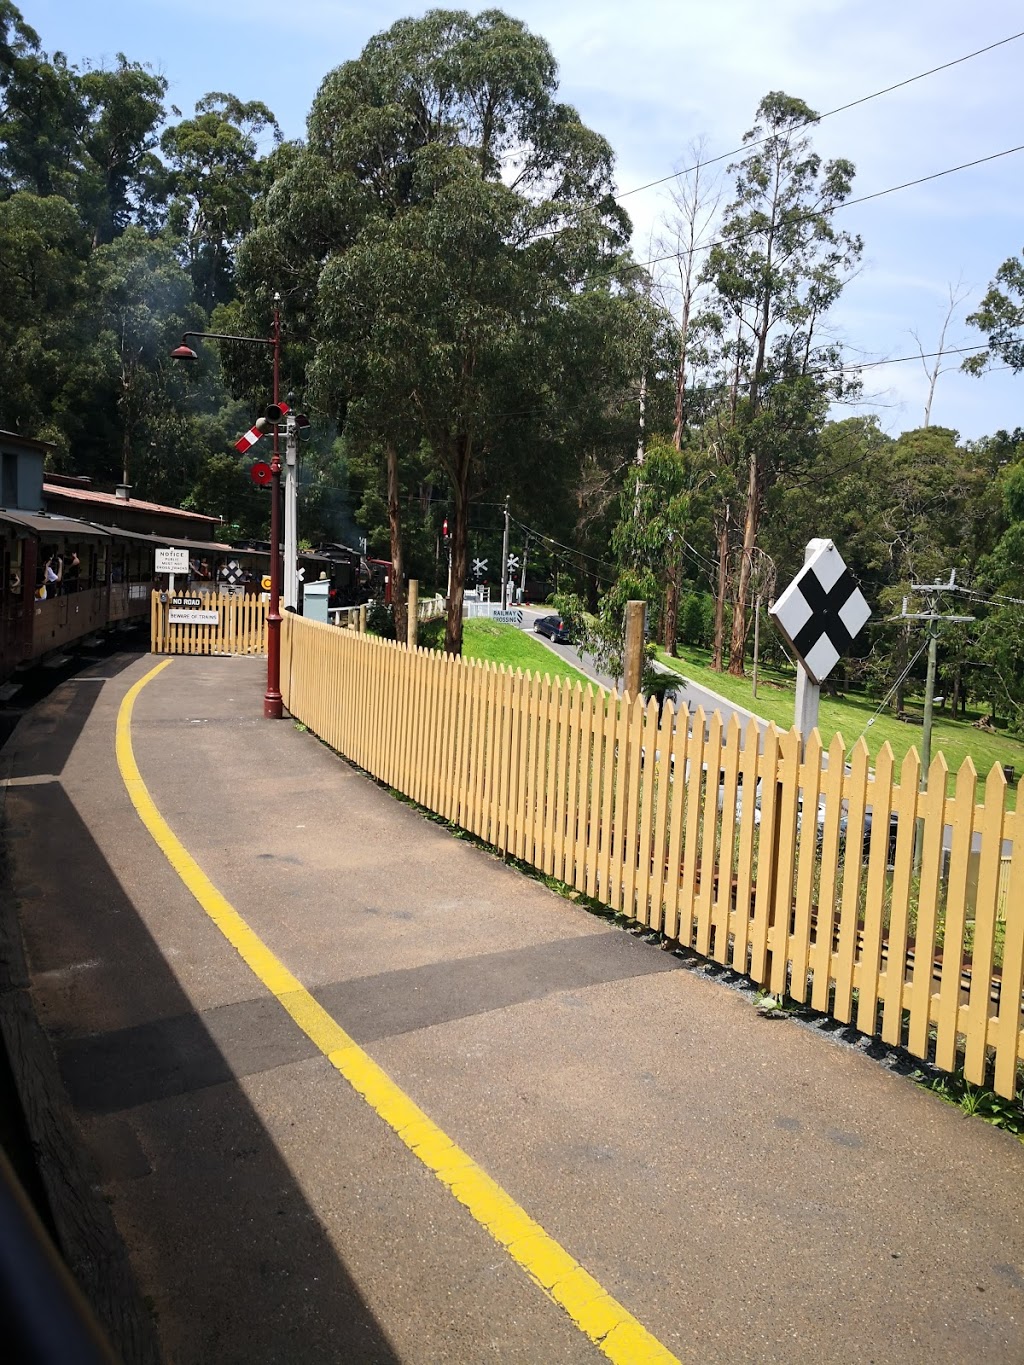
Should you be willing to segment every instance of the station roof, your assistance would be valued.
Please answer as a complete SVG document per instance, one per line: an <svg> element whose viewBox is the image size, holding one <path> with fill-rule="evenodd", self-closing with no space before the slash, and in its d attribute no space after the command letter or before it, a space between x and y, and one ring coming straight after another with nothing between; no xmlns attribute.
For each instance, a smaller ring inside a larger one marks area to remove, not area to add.
<svg viewBox="0 0 1024 1365"><path fill-rule="evenodd" d="M55 483L44 480L43 489L44 496L64 499L85 505L113 507L209 523L213 525L220 523L221 518L134 498L124 499L113 493L106 493L91 489Z"/></svg>
<svg viewBox="0 0 1024 1365"><path fill-rule="evenodd" d="M48 533L61 535L109 538L114 528L100 527L77 519L18 511L1 511L0 519L38 532L43 535Z"/></svg>

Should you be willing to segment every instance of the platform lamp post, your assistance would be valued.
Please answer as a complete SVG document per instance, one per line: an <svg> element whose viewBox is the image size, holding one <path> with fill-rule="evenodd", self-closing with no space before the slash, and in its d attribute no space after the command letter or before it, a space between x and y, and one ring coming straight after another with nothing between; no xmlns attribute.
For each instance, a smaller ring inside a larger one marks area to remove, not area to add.
<svg viewBox="0 0 1024 1365"><path fill-rule="evenodd" d="M271 518L270 533L271 547L270 600L267 620L268 642L267 684L264 699L264 717L270 719L283 718L283 701L280 689L281 565L280 549L281 529L281 476L282 468L279 445L278 425L275 421L272 428L271 487ZM197 353L187 343L188 338L220 340L270 346L273 351L273 404L279 404L280 364L280 294L274 293L273 331L270 337L252 337L191 331L183 333L181 345L170 352L173 359L190 362L198 359Z"/></svg>

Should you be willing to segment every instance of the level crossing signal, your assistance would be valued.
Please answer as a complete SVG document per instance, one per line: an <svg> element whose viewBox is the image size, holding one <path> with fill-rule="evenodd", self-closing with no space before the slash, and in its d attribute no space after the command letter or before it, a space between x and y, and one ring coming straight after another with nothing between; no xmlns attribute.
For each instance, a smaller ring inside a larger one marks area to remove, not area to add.
<svg viewBox="0 0 1024 1365"><path fill-rule="evenodd" d="M817 542L818 547L769 611L784 638L788 641L814 683L822 684L870 618L871 610L852 574L831 539Z"/></svg>
<svg viewBox="0 0 1024 1365"><path fill-rule="evenodd" d="M264 433L267 427L279 422L291 411L290 407L285 401L269 404L264 416L258 419L254 424L235 444L235 449L240 453L245 453L254 446ZM297 419L297 426L309 428L309 418L301 415Z"/></svg>

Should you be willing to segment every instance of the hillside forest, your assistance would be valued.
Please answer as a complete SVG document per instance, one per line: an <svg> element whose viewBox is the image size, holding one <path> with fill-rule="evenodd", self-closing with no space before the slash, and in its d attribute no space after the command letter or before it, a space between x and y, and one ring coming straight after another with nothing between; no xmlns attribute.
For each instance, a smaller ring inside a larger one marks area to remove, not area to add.
<svg viewBox="0 0 1024 1365"><path fill-rule="evenodd" d="M923 676L920 626L901 617L921 607L916 585L956 580L944 604L975 620L941 628L940 689L954 714L975 705L1024 734L1024 429L970 441L929 421L894 438L864 404L866 375L836 341L829 316L866 249L836 215L855 186L855 165L814 151L815 112L794 94L769 90L752 113L742 152L726 167L679 147L686 166L651 260L638 259L616 190L613 148L559 97L557 67L546 41L503 12L435 11L396 23L321 81L302 141L285 140L269 106L212 90L187 112L167 102L167 82L139 54L96 67L50 51L10 0L0 3L0 427L51 442L50 467L110 487L123 478L138 496L222 516L226 539L266 538L270 504L232 445L270 400L269 356L260 346L198 343L198 365L178 366L169 355L186 330L266 337L278 295L284 340L282 385L312 418L312 440L304 447L299 526L302 543L361 543L405 577L444 589L452 566L445 648L461 649L463 591L479 558L498 568L505 497L528 579L616 631L625 599L645 597L653 630L671 654L682 641L707 648L714 667L741 675L750 665L754 617L798 568L809 533L835 539L875 612L836 686L893 694L896 707ZM1024 259L1011 241L971 322L983 347L965 363L981 376L989 363L1024 370ZM763 631L762 649L779 657L780 642Z"/></svg>

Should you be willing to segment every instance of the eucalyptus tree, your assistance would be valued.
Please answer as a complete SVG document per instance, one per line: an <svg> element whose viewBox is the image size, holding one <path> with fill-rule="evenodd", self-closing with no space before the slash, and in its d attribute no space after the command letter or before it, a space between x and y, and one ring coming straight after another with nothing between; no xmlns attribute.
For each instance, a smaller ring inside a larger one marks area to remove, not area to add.
<svg viewBox="0 0 1024 1365"><path fill-rule="evenodd" d="M259 137L269 133L277 146L283 138L273 112L261 101L242 101L229 94L211 92L196 103L194 117L182 119L164 131L160 146L167 164L168 228L179 245L180 255L193 280L197 300L206 311L229 300L233 292L234 256L251 223L253 202L269 182L268 159L260 153Z"/></svg>
<svg viewBox="0 0 1024 1365"><path fill-rule="evenodd" d="M86 293L85 272L89 241L74 207L58 195L41 197L23 189L0 201L0 273L4 282L4 306L0 311L0 427L66 444L60 427L52 419L66 392L68 354L77 348L80 338L76 319Z"/></svg>
<svg viewBox="0 0 1024 1365"><path fill-rule="evenodd" d="M115 66L86 69L75 77L85 116L79 143L79 167L75 196L91 232L94 247L111 242L133 224L152 229L159 225L163 192L163 167L158 155L158 129L165 116L163 101L167 90L167 79L119 52Z"/></svg>
<svg viewBox="0 0 1024 1365"><path fill-rule="evenodd" d="M997 359L1018 373L1024 369L1024 252L1003 262L977 310L967 318L967 322L987 334L989 351L981 356L967 357L962 367L970 373L981 374L993 360Z"/></svg>
<svg viewBox="0 0 1024 1365"><path fill-rule="evenodd" d="M718 332L717 364L721 391L715 426L716 447L734 467L735 478L745 486L737 513L720 519L738 526L728 671L742 675L746 642L748 589L766 496L802 440L824 421L829 402L846 392L838 346L825 335L824 324L861 254L861 239L836 228L833 215L849 194L855 167L845 158L824 162L813 149L807 130L818 117L802 100L773 91L759 103L755 124L743 138L749 152L728 170L735 178L734 197L724 210L719 238L709 251L703 279L712 289L710 311ZM720 536L720 556L728 538Z"/></svg>
<svg viewBox="0 0 1024 1365"><path fill-rule="evenodd" d="M0 0L0 191L7 194L23 189L42 196L64 193L72 197L79 167L80 136L87 118L76 73L60 52L50 57L41 49L39 36L9 0Z"/></svg>
<svg viewBox="0 0 1024 1365"><path fill-rule="evenodd" d="M630 301L623 256L630 223L612 197L612 154L607 142L584 125L575 110L557 100L557 68L546 42L500 11L438 11L401 21L369 42L361 56L327 75L310 114L308 146L269 192L257 229L244 244L239 264L246 309L280 288L290 331L316 342L308 373L313 392L327 411L377 439L392 461L425 437L450 486L452 577L445 648L459 651L470 503L485 470L532 458L521 437L527 421L564 407L565 389L584 394L577 358L593 354L592 340L579 340L587 328L621 328Z"/></svg>

